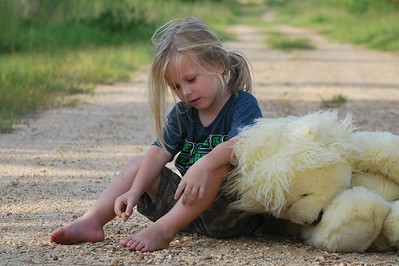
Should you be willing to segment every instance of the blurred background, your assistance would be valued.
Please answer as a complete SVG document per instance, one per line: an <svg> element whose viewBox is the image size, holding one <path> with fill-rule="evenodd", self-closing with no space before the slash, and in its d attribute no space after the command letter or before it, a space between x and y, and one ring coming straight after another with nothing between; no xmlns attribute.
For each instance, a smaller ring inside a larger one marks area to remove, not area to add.
<svg viewBox="0 0 399 266"><path fill-rule="evenodd" d="M150 64L153 50L150 39L155 29L170 19L191 16L198 16L215 30L224 41L234 39L226 30L230 25L241 23L250 24L265 28L280 24L288 24L312 29L330 38L344 42L353 43L374 49L398 53L399 49L399 0L209 0L80 0L0 0L0 132L4 133L11 132L15 122L47 108L63 105L76 105L77 102L66 96L78 93L89 93L99 84L130 80L135 69ZM264 20L264 13L273 14L270 19Z"/></svg>

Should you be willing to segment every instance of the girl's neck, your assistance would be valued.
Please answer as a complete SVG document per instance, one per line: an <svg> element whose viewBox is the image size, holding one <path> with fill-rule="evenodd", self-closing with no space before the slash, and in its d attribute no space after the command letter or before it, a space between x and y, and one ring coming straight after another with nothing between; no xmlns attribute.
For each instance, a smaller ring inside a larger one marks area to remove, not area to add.
<svg viewBox="0 0 399 266"><path fill-rule="evenodd" d="M208 127L216 118L221 110L224 106L228 100L230 98L231 94L228 90L223 90L223 92L216 98L214 103L212 107L204 110L198 110L199 119L204 127Z"/></svg>

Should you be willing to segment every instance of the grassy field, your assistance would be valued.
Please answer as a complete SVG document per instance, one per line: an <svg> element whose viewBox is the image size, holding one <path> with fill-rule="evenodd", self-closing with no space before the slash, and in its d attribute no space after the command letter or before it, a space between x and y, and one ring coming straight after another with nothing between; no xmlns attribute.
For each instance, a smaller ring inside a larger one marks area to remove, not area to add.
<svg viewBox="0 0 399 266"><path fill-rule="evenodd" d="M97 84L128 80L134 73L134 69L150 63L153 48L148 41L156 28L171 19L182 18L192 15L200 17L214 28L223 39L231 38L222 31L229 24L235 21L240 9L229 8L232 1L205 1L185 0L165 1L149 0L145 1L125 0L114 1L104 0L89 1L71 0L0 0L0 132L11 132L15 123L28 116L49 107L68 104L76 104L76 101L67 96L78 93L89 93Z"/></svg>
<svg viewBox="0 0 399 266"><path fill-rule="evenodd" d="M277 20L273 23L281 23L310 28L332 39L344 42L351 43L374 49L393 52L399 54L399 0L307 0L296 1L294 0L270 0L266 1L277 13Z"/></svg>

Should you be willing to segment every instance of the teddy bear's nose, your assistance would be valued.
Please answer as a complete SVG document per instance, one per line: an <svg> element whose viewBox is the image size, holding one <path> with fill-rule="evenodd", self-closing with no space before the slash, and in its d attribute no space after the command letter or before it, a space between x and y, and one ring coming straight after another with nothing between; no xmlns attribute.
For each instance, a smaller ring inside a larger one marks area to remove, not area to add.
<svg viewBox="0 0 399 266"><path fill-rule="evenodd" d="M323 211L321 210L317 219L312 222L311 225L317 225L321 220L323 215Z"/></svg>

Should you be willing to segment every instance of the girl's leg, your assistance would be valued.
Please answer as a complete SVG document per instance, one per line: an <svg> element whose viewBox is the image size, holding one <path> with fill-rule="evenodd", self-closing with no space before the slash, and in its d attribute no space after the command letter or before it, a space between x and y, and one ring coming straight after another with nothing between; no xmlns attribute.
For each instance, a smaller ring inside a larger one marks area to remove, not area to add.
<svg viewBox="0 0 399 266"><path fill-rule="evenodd" d="M106 190L104 190L95 203L84 215L63 227L60 227L53 231L50 236L50 241L59 244L72 244L82 242L96 242L104 240L104 233L103 226L115 217L114 208L114 200L118 197L129 190L137 173L140 164L143 156L134 156L122 170L117 177Z"/></svg>
<svg viewBox="0 0 399 266"><path fill-rule="evenodd" d="M170 211L148 227L137 233L127 237L119 242L122 246L133 250L146 252L168 248L169 245L178 232L182 230L195 219L211 206L217 195L224 180L224 176L228 170L226 167L217 171L211 175L215 178L210 178L204 197L201 201L194 202L191 206L183 205L181 199L176 204Z"/></svg>

